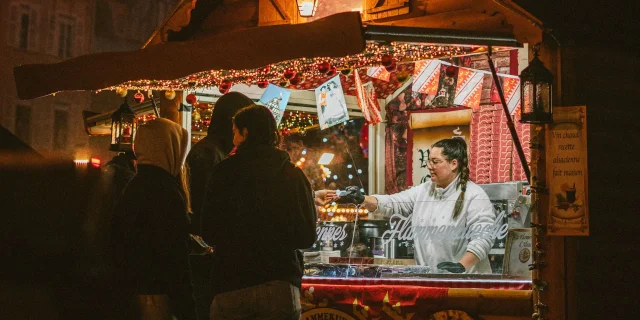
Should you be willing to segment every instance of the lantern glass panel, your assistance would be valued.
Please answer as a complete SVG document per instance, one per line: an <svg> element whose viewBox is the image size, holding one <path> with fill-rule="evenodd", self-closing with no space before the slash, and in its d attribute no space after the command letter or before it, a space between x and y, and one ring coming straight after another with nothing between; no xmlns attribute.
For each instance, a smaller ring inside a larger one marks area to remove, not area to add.
<svg viewBox="0 0 640 320"><path fill-rule="evenodd" d="M536 102L535 110L536 112L551 113L551 96L550 83L536 83L536 93L535 104Z"/></svg>
<svg viewBox="0 0 640 320"><path fill-rule="evenodd" d="M534 111L533 108L533 98L534 100L533 91L533 84L529 81L527 81L522 84L523 88L522 93L523 91L522 102L522 112L525 113L531 113Z"/></svg>

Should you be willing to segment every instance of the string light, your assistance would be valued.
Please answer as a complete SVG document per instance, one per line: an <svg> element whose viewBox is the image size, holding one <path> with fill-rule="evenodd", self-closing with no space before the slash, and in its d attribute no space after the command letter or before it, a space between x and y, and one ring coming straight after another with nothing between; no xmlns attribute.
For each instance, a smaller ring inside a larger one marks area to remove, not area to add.
<svg viewBox="0 0 640 320"><path fill-rule="evenodd" d="M317 116L304 112L295 111L291 112L285 112L281 121L278 127L282 135L287 135L293 133L298 133L304 135L308 129L318 126L318 121ZM302 155L306 154L306 150L303 150Z"/></svg>
<svg viewBox="0 0 640 320"><path fill-rule="evenodd" d="M177 79L169 80L151 80L143 79L129 82L106 88L104 90L114 90L124 88L131 90L194 90L198 88L208 89L220 86L224 81L225 85L243 83L248 85L256 84L260 81L266 81L279 84L288 84L288 80L284 78L285 71L291 70L303 81L308 78L322 77L326 75L319 70L318 65L325 62L339 70L350 70L368 67L381 66L382 57L391 56L398 63L407 63L416 61L466 55L478 50L478 47L448 46L429 44L421 44L394 42L387 43L368 42L363 53L336 58L325 57L311 58L303 58L285 61L255 69L235 70L211 70L201 72Z"/></svg>

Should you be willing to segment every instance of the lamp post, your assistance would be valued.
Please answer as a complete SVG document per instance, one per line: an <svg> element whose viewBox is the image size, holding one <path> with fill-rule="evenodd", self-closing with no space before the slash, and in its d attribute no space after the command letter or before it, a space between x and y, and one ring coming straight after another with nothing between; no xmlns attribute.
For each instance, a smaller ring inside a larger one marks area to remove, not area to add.
<svg viewBox="0 0 640 320"><path fill-rule="evenodd" d="M297 1L299 13L301 17L310 17L314 16L318 4L318 0L295 0Z"/></svg>
<svg viewBox="0 0 640 320"><path fill-rule="evenodd" d="M132 151L132 146L137 128L137 124L135 114L131 109L127 102L126 97L123 103L112 115L111 136L111 144L109 150L119 152Z"/></svg>
<svg viewBox="0 0 640 320"><path fill-rule="evenodd" d="M534 48L534 57L530 62L528 67L524 69L520 75L521 83L521 97L522 101L521 114L520 122L527 123L543 124L552 122L552 89L553 75L538 58L538 49L536 45Z"/></svg>

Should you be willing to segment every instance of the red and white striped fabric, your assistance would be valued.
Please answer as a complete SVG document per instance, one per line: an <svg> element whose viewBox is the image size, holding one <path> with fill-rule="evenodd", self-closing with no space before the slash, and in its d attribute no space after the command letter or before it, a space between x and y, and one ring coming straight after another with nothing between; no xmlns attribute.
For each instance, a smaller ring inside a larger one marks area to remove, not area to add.
<svg viewBox="0 0 640 320"><path fill-rule="evenodd" d="M388 82L390 77L390 73L383 67L372 67L367 69L367 76L381 80Z"/></svg>
<svg viewBox="0 0 640 320"><path fill-rule="evenodd" d="M412 91L417 92L435 95L438 89L440 77L441 67L442 62L438 60L428 60L424 61L415 61L413 84L412 85Z"/></svg>
<svg viewBox="0 0 640 320"><path fill-rule="evenodd" d="M471 108L477 110L480 105L481 96L484 73L465 68L459 68L456 90L456 94L454 100L454 105L463 105Z"/></svg>

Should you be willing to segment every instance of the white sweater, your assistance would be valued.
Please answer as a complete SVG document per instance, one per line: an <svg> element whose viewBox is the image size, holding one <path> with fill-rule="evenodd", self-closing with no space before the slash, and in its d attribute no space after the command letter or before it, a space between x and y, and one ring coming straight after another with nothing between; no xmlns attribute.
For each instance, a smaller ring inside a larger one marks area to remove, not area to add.
<svg viewBox="0 0 640 320"><path fill-rule="evenodd" d="M452 220L453 210L461 190L456 188L458 177L444 189L437 187L433 191L431 181L418 185L399 193L391 195L373 195L378 201L378 211L390 219L392 227L404 220L411 221L411 228L415 249L415 257L418 264L430 266L432 272L438 272L437 265L442 262L452 262L457 263L467 251L472 253L481 260L466 272L469 273L491 273L491 269L488 256L494 240L492 235L496 218L492 204L484 190L474 183L469 181L466 189L463 208L456 220Z"/></svg>

